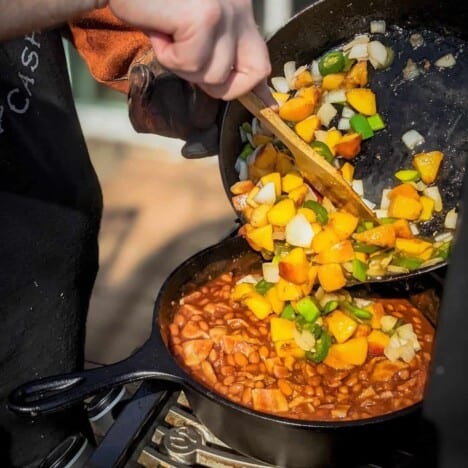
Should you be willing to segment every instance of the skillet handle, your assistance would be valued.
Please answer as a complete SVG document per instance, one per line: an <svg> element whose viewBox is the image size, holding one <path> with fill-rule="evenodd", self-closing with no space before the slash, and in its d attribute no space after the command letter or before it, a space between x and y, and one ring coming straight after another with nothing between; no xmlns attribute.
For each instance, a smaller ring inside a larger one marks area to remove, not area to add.
<svg viewBox="0 0 468 468"><path fill-rule="evenodd" d="M143 346L135 354L124 360L110 365L83 371L47 377L26 383L18 387L10 394L8 404L9 409L17 413L33 416L56 412L68 408L92 395L108 388L148 378L154 378L171 382L182 383L183 379L182 373L174 366L167 365L168 370L161 370L161 360L158 364L158 368L152 369L147 363L154 361L151 351L151 347Z"/></svg>

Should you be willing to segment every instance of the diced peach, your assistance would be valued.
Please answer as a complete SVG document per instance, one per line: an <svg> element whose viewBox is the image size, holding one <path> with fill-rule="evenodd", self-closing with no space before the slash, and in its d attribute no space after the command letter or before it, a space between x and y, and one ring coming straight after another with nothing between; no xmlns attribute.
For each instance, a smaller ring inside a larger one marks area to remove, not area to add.
<svg viewBox="0 0 468 468"><path fill-rule="evenodd" d="M318 266L311 265L309 268L308 278L306 282L301 285L302 291L305 296L309 295L310 294L313 287L317 278L318 270Z"/></svg>
<svg viewBox="0 0 468 468"><path fill-rule="evenodd" d="M351 242L348 240L343 240L333 245L327 249L321 252L316 256L315 261L321 264L339 263L343 263L354 260L354 251Z"/></svg>
<svg viewBox="0 0 468 468"><path fill-rule="evenodd" d="M315 223L316 221L316 215L314 211L312 209L304 207L298 208L297 213L298 214L302 214L306 218L309 223Z"/></svg>
<svg viewBox="0 0 468 468"><path fill-rule="evenodd" d="M403 183L394 187L388 194L388 197L391 201L394 197L398 196L402 196L408 198L412 198L416 200L419 200L419 195L417 191L411 184L407 183Z"/></svg>
<svg viewBox="0 0 468 468"><path fill-rule="evenodd" d="M423 221L427 221L431 219L433 214L435 203L433 199L429 197L425 196L421 196L420 198L420 202L422 206L422 209L419 218L419 220Z"/></svg>
<svg viewBox="0 0 468 468"><path fill-rule="evenodd" d="M356 63L347 74L345 80L345 84L346 88L363 87L367 84L368 80L367 61L361 61Z"/></svg>
<svg viewBox="0 0 468 468"><path fill-rule="evenodd" d="M283 176L293 170L294 166L290 156L284 152L278 151L277 154L277 160L276 165L274 170L278 172Z"/></svg>
<svg viewBox="0 0 468 468"><path fill-rule="evenodd" d="M403 219L399 219L393 223L393 226L395 230L396 237L401 238L412 238L413 236L411 229L407 220Z"/></svg>
<svg viewBox="0 0 468 468"><path fill-rule="evenodd" d="M302 98L309 102L315 108L317 105L321 97L322 92L321 89L316 86L310 86L308 87L302 88L297 91L297 96Z"/></svg>
<svg viewBox="0 0 468 468"><path fill-rule="evenodd" d="M267 214L271 207L271 205L264 204L252 209L252 210L248 217L249 221L254 228L262 227L268 224Z"/></svg>
<svg viewBox="0 0 468 468"><path fill-rule="evenodd" d="M297 207L298 206L303 204L307 195L309 192L309 188L306 184L302 184L301 186L289 192L288 197L289 198L294 201Z"/></svg>
<svg viewBox="0 0 468 468"><path fill-rule="evenodd" d="M354 335L354 338L362 337L366 337L370 334L372 330L370 326L366 324L359 324Z"/></svg>
<svg viewBox="0 0 468 468"><path fill-rule="evenodd" d="M276 289L278 298L283 301L292 301L299 300L303 295L301 287L280 277L279 281L274 286Z"/></svg>
<svg viewBox="0 0 468 468"><path fill-rule="evenodd" d="M335 232L340 240L344 240L350 237L357 227L359 220L356 216L344 211L335 211L337 212L330 213L329 216L328 226Z"/></svg>
<svg viewBox="0 0 468 468"><path fill-rule="evenodd" d="M279 114L282 119L286 121L294 122L298 122L303 120L312 114L315 108L315 102L298 96L292 98L287 101L281 106L279 110Z"/></svg>
<svg viewBox="0 0 468 468"><path fill-rule="evenodd" d="M399 195L397 195L391 199L388 209L388 215L391 217L400 218L410 220L414 220L418 219L422 211L422 205L420 201L415 199Z"/></svg>
<svg viewBox="0 0 468 468"><path fill-rule="evenodd" d="M380 356L384 355L384 349L388 344L390 340L389 336L383 332L379 330L374 330L367 336L368 344L368 349L369 355L376 356Z"/></svg>
<svg viewBox="0 0 468 468"><path fill-rule="evenodd" d="M271 288L265 293L265 298L270 302L272 309L274 313L279 314L281 313L284 307L284 301L280 300L278 296L277 289L275 288Z"/></svg>
<svg viewBox="0 0 468 468"><path fill-rule="evenodd" d="M297 90L312 85L314 82L312 75L309 70L306 70L297 75L297 76L294 81L294 83L293 88Z"/></svg>
<svg viewBox="0 0 468 468"><path fill-rule="evenodd" d="M323 362L328 366L334 369L339 370L348 370L353 368L353 365L350 364L339 359L336 354L332 345L326 357Z"/></svg>
<svg viewBox="0 0 468 468"><path fill-rule="evenodd" d="M278 317L273 317L270 321L271 339L273 342L280 341L290 340L294 339L294 335L296 330L296 326L294 321L285 319Z"/></svg>
<svg viewBox="0 0 468 468"><path fill-rule="evenodd" d="M273 230L271 224L269 224L264 226L252 229L246 232L246 239L254 245L258 247L253 249L257 250L264 249L268 251L273 252L274 248L273 235Z"/></svg>
<svg viewBox="0 0 468 468"><path fill-rule="evenodd" d="M344 343L332 345L330 350L333 349L333 352L338 359L346 363L353 365L362 365L365 361L367 357L368 345L367 339L364 337L359 337L350 339Z"/></svg>
<svg viewBox="0 0 468 468"><path fill-rule="evenodd" d="M348 103L357 111L365 115L370 116L374 115L377 111L376 102L376 98L375 94L371 89L367 88L354 88L347 91L346 95Z"/></svg>
<svg viewBox="0 0 468 468"><path fill-rule="evenodd" d="M346 280L341 267L339 264L326 264L324 265L320 265L318 269L318 276L319 282L322 287L326 292L330 292L338 290L345 286Z"/></svg>
<svg viewBox="0 0 468 468"><path fill-rule="evenodd" d="M312 248L316 253L320 253L328 249L339 242L341 240L332 228L325 227L325 228L315 235L312 242Z"/></svg>
<svg viewBox="0 0 468 468"><path fill-rule="evenodd" d="M433 248L431 243L420 239L415 238L411 239L403 239L397 238L395 245L395 249L401 252L408 256L413 256L425 259L424 254L428 251L432 253Z"/></svg>
<svg viewBox="0 0 468 468"><path fill-rule="evenodd" d="M303 178L299 173L295 172L289 172L283 176L281 180L282 186L282 190L283 192L288 193L298 188L304 184L304 180Z"/></svg>
<svg viewBox="0 0 468 468"><path fill-rule="evenodd" d="M239 283L234 286L234 287L231 292L231 299L234 301L239 301L248 296L256 292L254 285L250 283Z"/></svg>
<svg viewBox="0 0 468 468"><path fill-rule="evenodd" d="M275 193L278 198L281 194L282 189L281 180L281 176L279 172L271 172L260 179L261 184L264 186L268 184L269 183L273 183L275 187Z"/></svg>
<svg viewBox="0 0 468 468"><path fill-rule="evenodd" d="M259 150L257 155L255 159L254 166L260 169L264 169L270 171L270 172L274 170L276 164L277 152L275 148L271 143L266 143L263 148Z"/></svg>
<svg viewBox="0 0 468 468"><path fill-rule="evenodd" d="M309 143L313 140L315 131L320 127L321 123L319 118L316 115L312 115L301 121L296 123L294 129L297 134L305 141Z"/></svg>
<svg viewBox="0 0 468 468"><path fill-rule="evenodd" d="M232 185L230 189L232 194L237 195L247 193L251 191L254 188L255 184L250 180L242 180L244 181L239 181Z"/></svg>
<svg viewBox="0 0 468 468"><path fill-rule="evenodd" d="M358 325L358 323L340 310L338 309L333 311L330 315L326 317L325 321L330 332L335 338L338 343L343 343L353 335Z"/></svg>
<svg viewBox="0 0 468 468"><path fill-rule="evenodd" d="M345 74L343 73L336 73L332 74L329 74L323 77L322 86L323 90L335 90L341 87L341 86L344 82L345 78Z"/></svg>
<svg viewBox="0 0 468 468"><path fill-rule="evenodd" d="M326 133L325 142L329 148L333 155L337 154L336 153L336 149L335 148L336 144L340 142L342 138L342 133L338 130L333 128L333 129L328 130Z"/></svg>
<svg viewBox="0 0 468 468"><path fill-rule="evenodd" d="M274 342L275 346L276 353L278 357L283 358L290 356L297 358L301 358L305 356L305 351L299 347L294 339L285 340L279 341Z"/></svg>
<svg viewBox="0 0 468 468"><path fill-rule="evenodd" d="M269 211L267 216L270 223L276 226L286 226L290 220L294 217L296 213L296 209L294 201L288 198L280 201L273 206Z"/></svg>
<svg viewBox="0 0 468 468"><path fill-rule="evenodd" d="M350 133L342 136L335 146L336 154L348 160L352 160L358 155L361 150L362 135L358 133Z"/></svg>
<svg viewBox="0 0 468 468"><path fill-rule="evenodd" d="M290 97L289 93L273 92L272 91L272 95L273 97L280 106L286 102L289 98Z"/></svg>
<svg viewBox="0 0 468 468"><path fill-rule="evenodd" d="M395 237L395 230L392 224L384 224L368 230L358 233L356 233L352 236L358 241L369 245L373 245L381 247L393 247L395 244L396 235Z"/></svg>
<svg viewBox="0 0 468 468"><path fill-rule="evenodd" d="M297 284L301 284L307 281L309 272L309 264L303 248L298 247L291 250L286 256L282 258L278 264L280 276L290 282Z"/></svg>
<svg viewBox="0 0 468 468"><path fill-rule="evenodd" d="M415 155L413 160L413 164L420 174L423 182L428 185L433 183L436 180L440 165L444 156L442 152L438 151L434 151L426 153L420 153Z"/></svg>
<svg viewBox="0 0 468 468"><path fill-rule="evenodd" d="M254 293L244 298L242 302L243 302L247 307L257 318L261 320L265 318L272 313L272 308L270 303L265 297L258 293Z"/></svg>

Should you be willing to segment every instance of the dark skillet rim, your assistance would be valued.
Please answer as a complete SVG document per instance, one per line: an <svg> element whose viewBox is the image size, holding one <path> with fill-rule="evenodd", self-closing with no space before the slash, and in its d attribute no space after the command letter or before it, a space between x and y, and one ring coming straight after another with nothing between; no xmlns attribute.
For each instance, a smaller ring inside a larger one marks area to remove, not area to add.
<svg viewBox="0 0 468 468"><path fill-rule="evenodd" d="M265 421L272 422L277 422L287 426L306 429L320 429L322 430L333 429L345 430L351 428L364 427L391 421L401 417L408 416L415 413L422 408L423 401L417 403L393 412L368 418L348 421L316 421L287 418L257 411L238 404L217 393L195 380L177 361L164 341L161 331L161 324L159 320L160 301L161 302L166 290L174 277L183 270L191 263L196 263L196 260L207 255L211 251L221 248L226 242L233 241L237 238L225 239L198 252L188 258L181 264L175 268L162 285L155 302L153 312L153 325L157 340L167 353L171 361L170 366L175 370L174 374L181 378L181 385L192 389L213 402L253 417L259 418Z"/></svg>

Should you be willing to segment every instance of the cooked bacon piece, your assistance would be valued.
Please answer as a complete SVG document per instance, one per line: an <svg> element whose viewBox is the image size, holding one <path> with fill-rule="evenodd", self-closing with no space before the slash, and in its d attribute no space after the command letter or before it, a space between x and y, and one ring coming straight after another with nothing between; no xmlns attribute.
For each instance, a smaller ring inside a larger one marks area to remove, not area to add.
<svg viewBox="0 0 468 468"><path fill-rule="evenodd" d="M208 334L202 330L201 329L197 323L192 321L190 321L182 328L181 332L181 336L182 338L191 340L199 338L208 338Z"/></svg>
<svg viewBox="0 0 468 468"><path fill-rule="evenodd" d="M258 411L271 412L284 412L288 410L288 404L286 399L279 389L258 389L256 388L252 390L253 408Z"/></svg>
<svg viewBox="0 0 468 468"><path fill-rule="evenodd" d="M396 373L402 369L403 369L409 366L403 362L399 361L392 362L387 360L382 360L376 364L373 371L371 376L371 380L379 382L383 382L391 380Z"/></svg>
<svg viewBox="0 0 468 468"><path fill-rule="evenodd" d="M185 364L189 366L196 366L198 365L207 358L213 346L213 341L209 339L197 339L195 340L186 341L182 343L183 348L184 360Z"/></svg>
<svg viewBox="0 0 468 468"><path fill-rule="evenodd" d="M223 351L227 354L232 354L238 351L248 357L251 352L255 351L255 347L245 342L241 336L237 335L226 335L221 338L221 346Z"/></svg>

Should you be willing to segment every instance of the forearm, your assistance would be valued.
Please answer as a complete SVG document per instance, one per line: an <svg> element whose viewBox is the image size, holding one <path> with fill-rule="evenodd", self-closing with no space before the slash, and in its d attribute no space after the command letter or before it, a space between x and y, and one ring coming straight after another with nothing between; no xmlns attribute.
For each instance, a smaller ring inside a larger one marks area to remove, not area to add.
<svg viewBox="0 0 468 468"><path fill-rule="evenodd" d="M108 2L108 0L7 0L0 0L0 41L14 38L31 31L55 26L63 23L77 16L94 9L104 7Z"/></svg>

